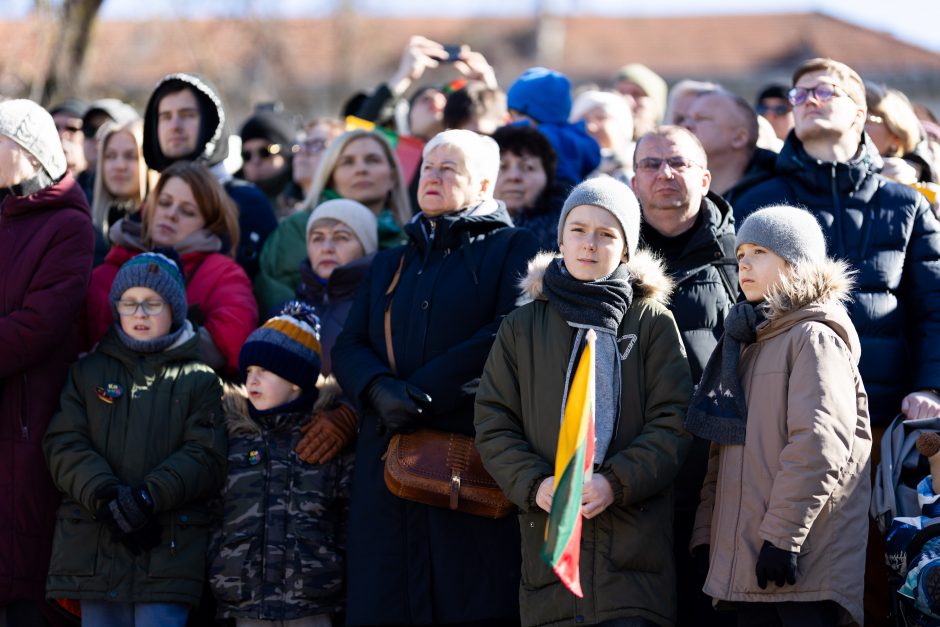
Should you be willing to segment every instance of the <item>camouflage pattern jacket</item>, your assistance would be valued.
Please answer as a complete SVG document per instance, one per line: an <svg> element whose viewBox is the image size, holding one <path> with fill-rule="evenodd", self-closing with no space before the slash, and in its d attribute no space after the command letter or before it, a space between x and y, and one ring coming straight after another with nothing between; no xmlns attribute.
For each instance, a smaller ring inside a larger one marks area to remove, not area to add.
<svg viewBox="0 0 940 627"><path fill-rule="evenodd" d="M289 620L321 614L334 614L344 609L345 530L353 457L349 451L324 464L310 465L300 459L294 449L301 435L300 428L309 418L309 413L288 413L264 416L256 421L248 416L246 399L227 390L225 401L229 437L228 478L223 492L224 514L221 529L215 530L209 548L210 583L221 617L247 618L265 620Z"/></svg>

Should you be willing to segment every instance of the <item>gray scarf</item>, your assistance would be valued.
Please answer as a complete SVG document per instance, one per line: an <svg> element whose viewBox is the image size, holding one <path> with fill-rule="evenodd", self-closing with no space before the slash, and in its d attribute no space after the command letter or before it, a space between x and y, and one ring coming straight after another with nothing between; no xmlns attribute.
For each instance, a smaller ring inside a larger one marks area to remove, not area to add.
<svg viewBox="0 0 940 627"><path fill-rule="evenodd" d="M739 361L742 347L754 342L756 338L756 327L765 320L762 305L755 306L742 301L731 308L724 322L724 332L708 361L703 373L701 381L690 402L685 422L686 429L694 435L722 444L743 444L745 440L747 415L747 402L738 374Z"/></svg>
<svg viewBox="0 0 940 627"><path fill-rule="evenodd" d="M577 329L570 356L563 395L562 412L566 403L570 384L585 342L587 329L594 329L598 335L595 345L595 464L602 464L613 436L620 399L621 366L617 341L617 331L624 315L632 303L633 293L629 271L622 263L609 276L590 282L582 282L571 276L565 269L561 259L556 259L547 267L543 280L544 295L554 305L569 325Z"/></svg>

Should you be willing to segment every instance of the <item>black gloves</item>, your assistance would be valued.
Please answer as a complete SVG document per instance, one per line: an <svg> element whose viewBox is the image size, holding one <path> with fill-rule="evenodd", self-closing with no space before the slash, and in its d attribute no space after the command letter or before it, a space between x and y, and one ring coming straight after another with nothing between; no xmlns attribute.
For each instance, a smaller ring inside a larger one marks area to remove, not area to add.
<svg viewBox="0 0 940 627"><path fill-rule="evenodd" d="M797 560L798 554L778 548L768 541L765 541L759 554L756 566L756 572L758 584L761 589L766 589L769 580L775 582L779 588L787 584L796 584Z"/></svg>
<svg viewBox="0 0 940 627"><path fill-rule="evenodd" d="M379 431L387 431L391 433L407 433L416 430L422 412L430 407L431 398L419 389L399 379L388 376L382 376L375 379L366 390L366 398L379 417Z"/></svg>
<svg viewBox="0 0 940 627"><path fill-rule="evenodd" d="M98 490L94 496L100 503L95 517L109 526L113 539L124 544L135 556L157 546L160 542L162 529L161 525L152 519L153 511L153 500L145 487L132 488L126 485L110 485Z"/></svg>

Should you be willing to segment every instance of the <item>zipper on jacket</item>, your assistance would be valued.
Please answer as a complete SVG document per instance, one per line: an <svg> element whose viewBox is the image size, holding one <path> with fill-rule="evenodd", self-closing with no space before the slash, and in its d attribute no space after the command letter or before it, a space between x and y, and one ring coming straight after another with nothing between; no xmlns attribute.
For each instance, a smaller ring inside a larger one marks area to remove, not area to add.
<svg viewBox="0 0 940 627"><path fill-rule="evenodd" d="M830 180L833 211L834 225L835 227L839 258L845 259L845 248L843 226L843 217L841 213L837 184L837 164L834 162L830 164L831 182Z"/></svg>
<svg viewBox="0 0 940 627"><path fill-rule="evenodd" d="M171 518L170 532L170 554L175 556L177 544L175 540L176 518L175 512Z"/></svg>

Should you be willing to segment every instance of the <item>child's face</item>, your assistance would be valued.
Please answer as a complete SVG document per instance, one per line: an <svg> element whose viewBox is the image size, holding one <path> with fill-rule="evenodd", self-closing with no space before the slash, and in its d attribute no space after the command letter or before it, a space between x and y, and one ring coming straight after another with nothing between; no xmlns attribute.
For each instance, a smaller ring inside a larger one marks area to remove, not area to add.
<svg viewBox="0 0 940 627"><path fill-rule="evenodd" d="M582 281L593 281L611 274L621 262L626 260L626 246L619 222L609 211L593 205L579 205L570 211L564 223L560 247L566 269L576 279Z"/></svg>
<svg viewBox="0 0 940 627"><path fill-rule="evenodd" d="M335 268L342 266L362 257L364 253L364 248L352 229L342 221L318 222L313 227L310 232L307 244L307 251L311 266L316 274L322 279L328 279Z"/></svg>
<svg viewBox="0 0 940 627"><path fill-rule="evenodd" d="M737 256L739 272L739 281L741 288L749 302L757 302L764 299L771 288L777 285L783 275L789 269L789 263L781 257L766 248L752 244L740 244L737 250Z"/></svg>
<svg viewBox="0 0 940 627"><path fill-rule="evenodd" d="M172 325L172 309L156 291L146 287L132 287L125 291L117 305L121 326L124 332L133 339L141 341L153 340L164 336L169 332Z"/></svg>
<svg viewBox="0 0 940 627"><path fill-rule="evenodd" d="M256 410L263 411L283 405L297 399L301 393L301 388L276 374L259 366L252 365L247 368L247 374L246 385L250 401Z"/></svg>

